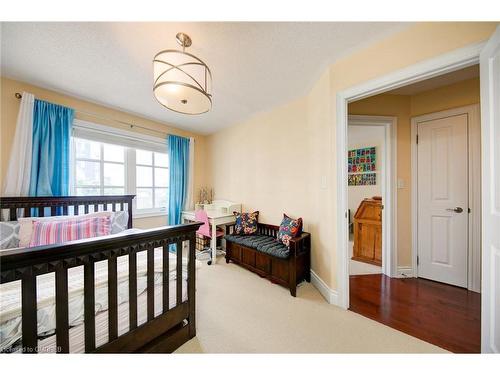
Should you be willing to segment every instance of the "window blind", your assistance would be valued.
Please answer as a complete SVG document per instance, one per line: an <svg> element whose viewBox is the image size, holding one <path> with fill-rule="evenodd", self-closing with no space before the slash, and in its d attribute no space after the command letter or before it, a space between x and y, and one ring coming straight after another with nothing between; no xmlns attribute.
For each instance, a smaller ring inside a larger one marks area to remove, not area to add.
<svg viewBox="0 0 500 375"><path fill-rule="evenodd" d="M80 120L74 120L72 130L72 136L99 142L118 145L131 148L135 148L164 153L167 152L167 146L166 139L164 140L160 138L147 135L136 132L119 129L96 124Z"/></svg>

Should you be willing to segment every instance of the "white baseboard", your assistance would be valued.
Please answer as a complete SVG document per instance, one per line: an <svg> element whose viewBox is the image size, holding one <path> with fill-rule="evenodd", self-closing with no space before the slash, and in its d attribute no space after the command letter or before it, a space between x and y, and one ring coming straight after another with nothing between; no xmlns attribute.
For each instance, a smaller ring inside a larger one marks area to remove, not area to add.
<svg viewBox="0 0 500 375"><path fill-rule="evenodd" d="M320 293L325 299L329 304L338 305L338 292L329 288L325 282L312 270L310 271L311 277L311 283L317 288Z"/></svg>
<svg viewBox="0 0 500 375"><path fill-rule="evenodd" d="M414 277L413 273L413 269L410 267L406 267L398 266L397 271L397 278L410 278Z"/></svg>

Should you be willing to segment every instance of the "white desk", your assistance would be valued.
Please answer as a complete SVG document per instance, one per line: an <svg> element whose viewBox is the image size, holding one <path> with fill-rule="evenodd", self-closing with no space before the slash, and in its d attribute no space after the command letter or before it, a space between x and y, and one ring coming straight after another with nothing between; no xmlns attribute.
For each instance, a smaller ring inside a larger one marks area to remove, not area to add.
<svg viewBox="0 0 500 375"><path fill-rule="evenodd" d="M212 264L215 264L216 260L216 235L217 225L226 225L235 223L235 219L234 214L224 213L220 210L206 210L209 222L211 226L211 231L212 236L210 246L212 253ZM182 215L181 217L183 222L190 221L195 221L195 211L182 211Z"/></svg>

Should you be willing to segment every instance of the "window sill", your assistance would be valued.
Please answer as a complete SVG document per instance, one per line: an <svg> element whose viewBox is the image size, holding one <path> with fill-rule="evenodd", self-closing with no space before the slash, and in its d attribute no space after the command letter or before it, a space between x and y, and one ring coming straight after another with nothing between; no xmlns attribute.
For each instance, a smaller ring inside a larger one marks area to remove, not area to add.
<svg viewBox="0 0 500 375"><path fill-rule="evenodd" d="M134 218L132 219L137 219L153 217L168 217L168 214L165 212L145 212L141 213L134 213L132 217Z"/></svg>

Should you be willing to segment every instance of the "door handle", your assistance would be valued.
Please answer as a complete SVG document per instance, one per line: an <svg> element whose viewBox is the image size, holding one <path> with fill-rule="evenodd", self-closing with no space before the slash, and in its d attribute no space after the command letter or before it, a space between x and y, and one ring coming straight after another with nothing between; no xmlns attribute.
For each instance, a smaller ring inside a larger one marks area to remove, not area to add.
<svg viewBox="0 0 500 375"><path fill-rule="evenodd" d="M460 207L455 207L457 208L449 208L445 209L448 211L452 211L458 213L462 213L463 211L464 210Z"/></svg>

